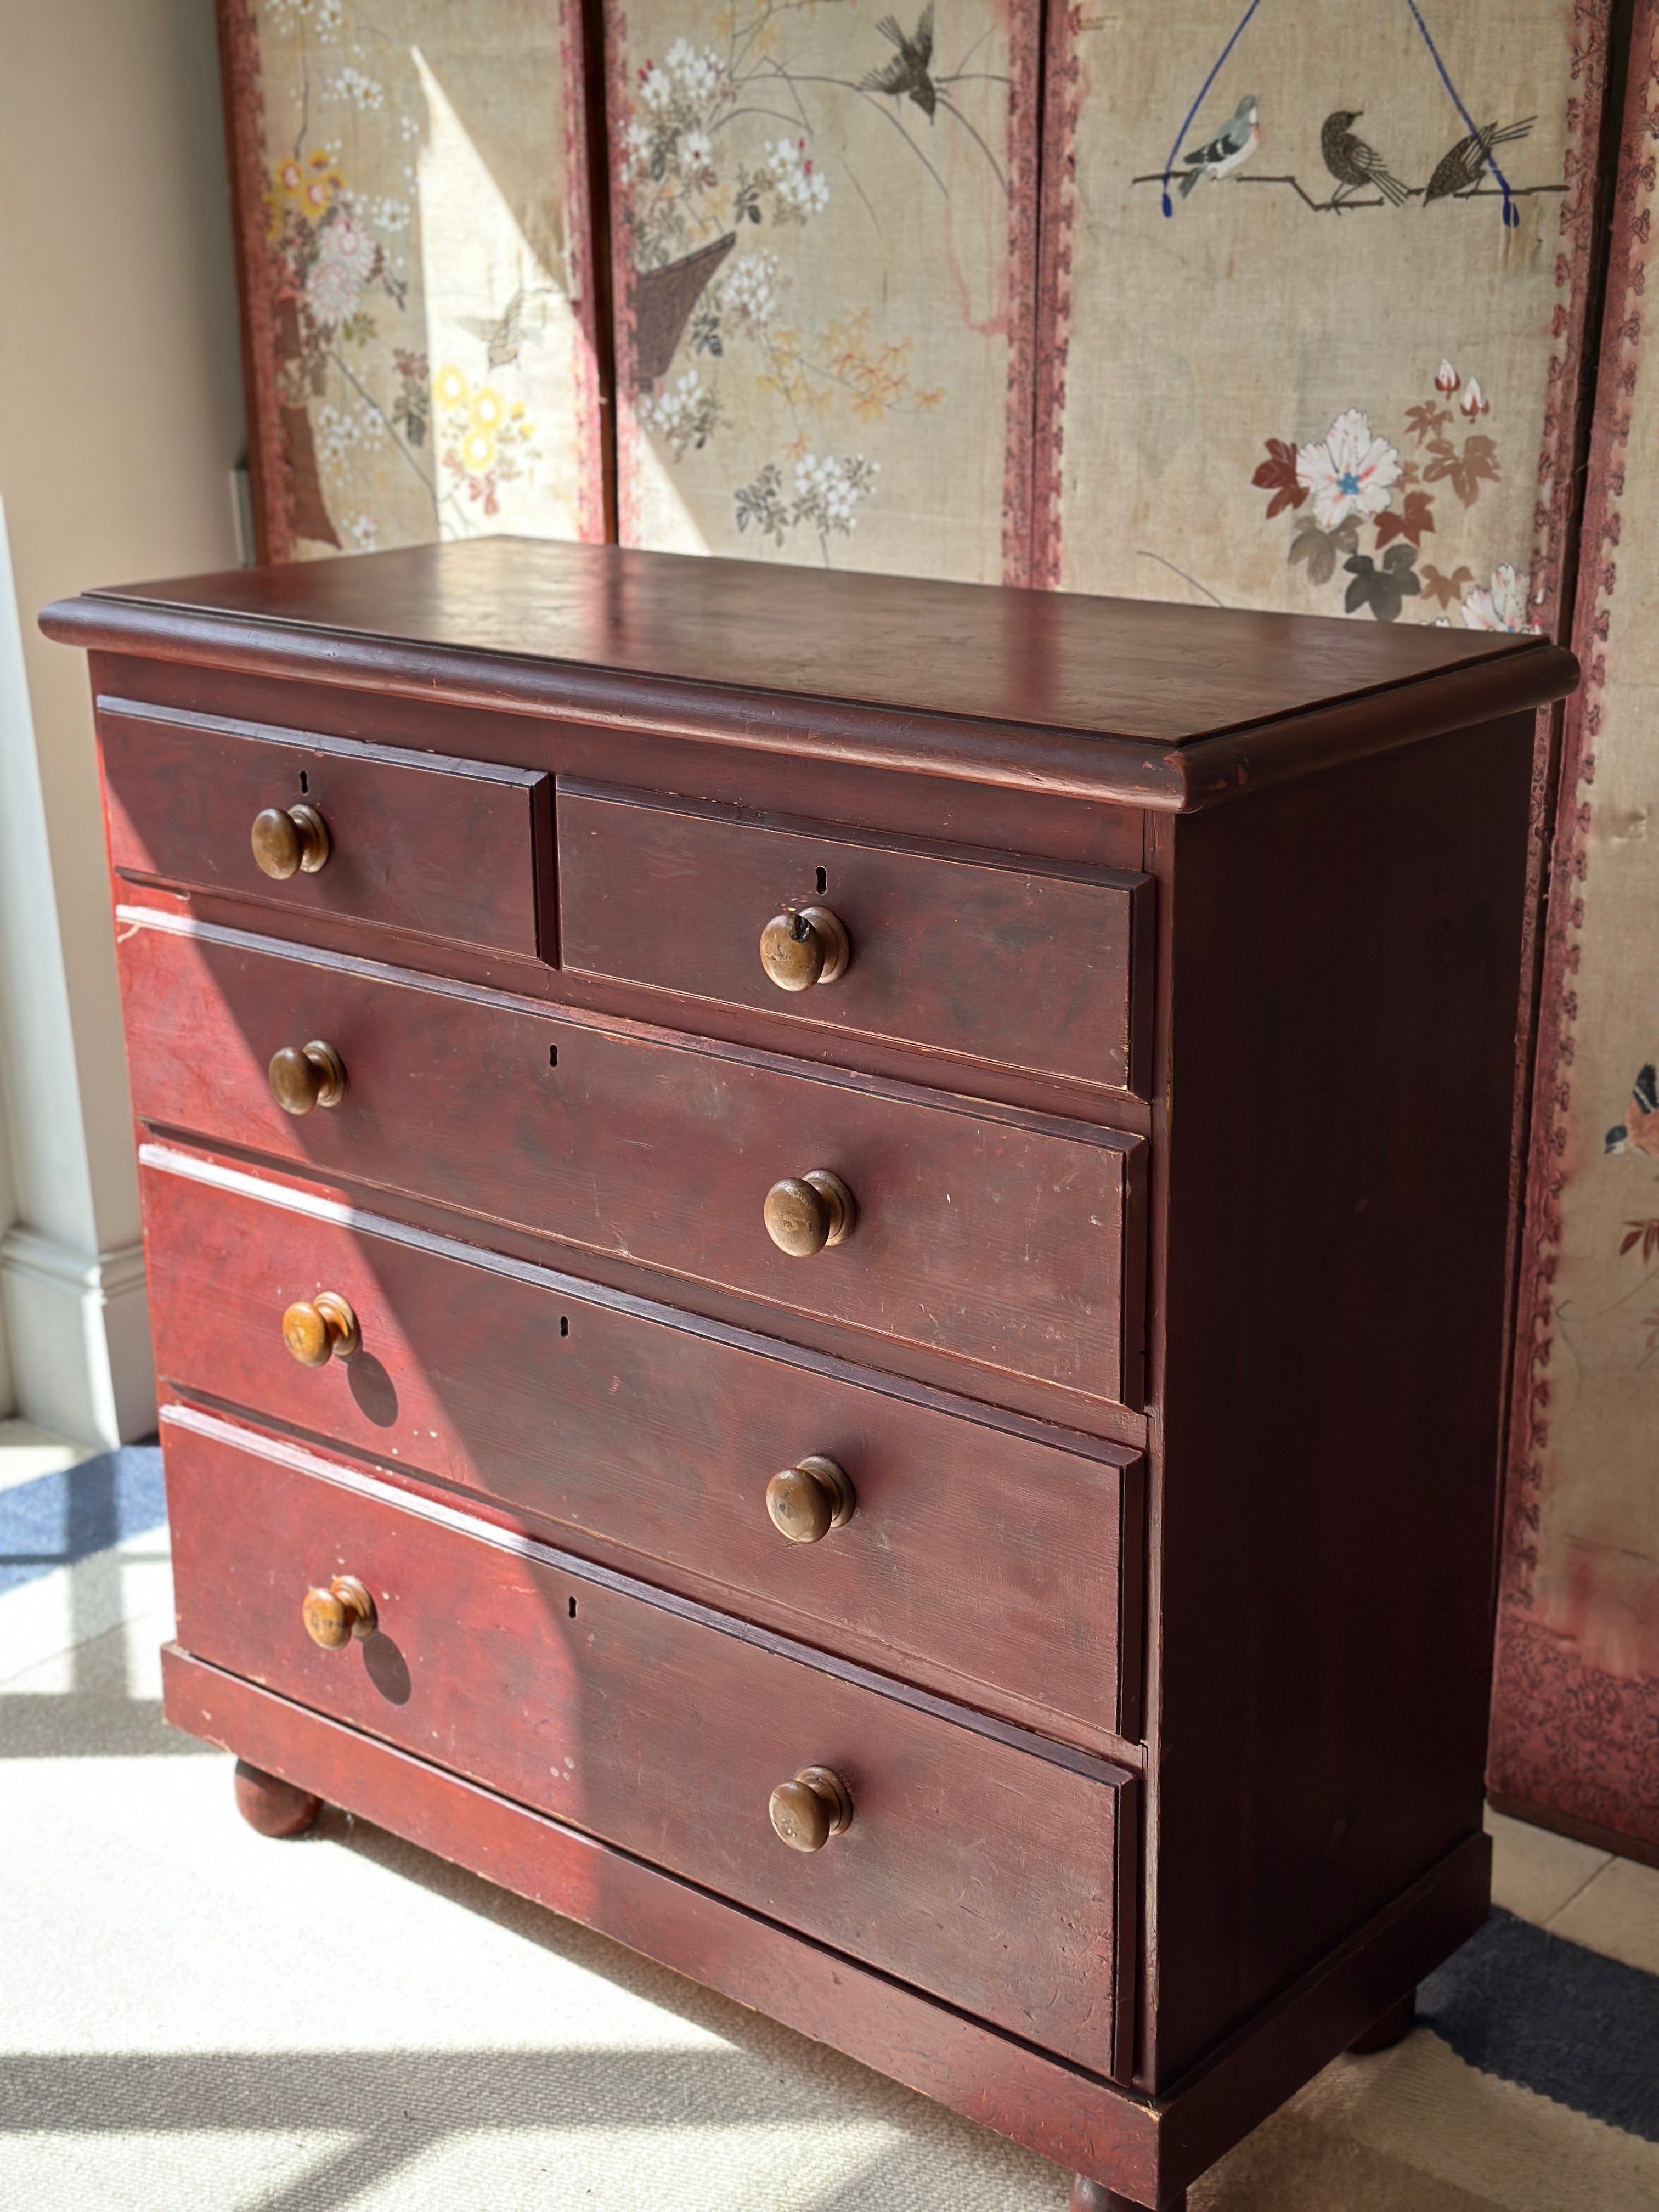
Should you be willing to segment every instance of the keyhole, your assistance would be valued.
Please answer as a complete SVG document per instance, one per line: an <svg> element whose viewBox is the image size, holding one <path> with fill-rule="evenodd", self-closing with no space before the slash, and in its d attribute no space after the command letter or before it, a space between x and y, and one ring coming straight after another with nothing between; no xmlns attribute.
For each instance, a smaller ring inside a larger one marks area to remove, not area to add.
<svg viewBox="0 0 1659 2212"><path fill-rule="evenodd" d="M299 777L300 787L302 795L308 793L308 773L301 769Z"/></svg>
<svg viewBox="0 0 1659 2212"><path fill-rule="evenodd" d="M573 1595L568 1601L568 1617L573 1620L577 1617L577 1605L576 1601Z"/></svg>
<svg viewBox="0 0 1659 2212"><path fill-rule="evenodd" d="M556 1068L558 1062L558 1049L556 1046L550 1048L549 1063L550 1067Z"/></svg>
<svg viewBox="0 0 1659 2212"><path fill-rule="evenodd" d="M816 872L817 889L820 896L827 892L827 871L820 866Z"/></svg>
<svg viewBox="0 0 1659 2212"><path fill-rule="evenodd" d="M562 1316L560 1321L560 1334L562 1338L568 1338L569 1332L568 1318Z"/></svg>

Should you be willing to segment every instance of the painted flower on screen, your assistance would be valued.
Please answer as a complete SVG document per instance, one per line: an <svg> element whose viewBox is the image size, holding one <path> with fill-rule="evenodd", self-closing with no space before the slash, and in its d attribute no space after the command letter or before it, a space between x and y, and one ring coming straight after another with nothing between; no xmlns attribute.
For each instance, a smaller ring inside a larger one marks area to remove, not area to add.
<svg viewBox="0 0 1659 2212"><path fill-rule="evenodd" d="M821 169L816 168L804 137L794 141L779 139L769 154L769 180L774 190L777 219L802 224L828 206L830 195L828 178Z"/></svg>
<svg viewBox="0 0 1659 2212"><path fill-rule="evenodd" d="M690 181L710 185L716 181L713 143L705 131L696 129L687 132L680 138L678 151L682 171Z"/></svg>
<svg viewBox="0 0 1659 2212"><path fill-rule="evenodd" d="M1531 580L1529 572L1518 572L1511 564L1502 564L1492 572L1489 588L1474 587L1465 592L1461 601L1465 626L1476 630L1515 633L1527 632L1535 626L1528 621L1528 606Z"/></svg>
<svg viewBox="0 0 1659 2212"><path fill-rule="evenodd" d="M1323 441L1299 447L1296 461L1297 481L1311 495L1314 515L1321 528L1329 532L1353 515L1370 520L1389 507L1391 489L1402 473L1399 452L1382 437L1372 434L1367 414L1352 408L1338 416Z"/></svg>
<svg viewBox="0 0 1659 2212"><path fill-rule="evenodd" d="M364 286L374 269L378 249L367 229L348 213L337 211L320 231L317 255L306 284L307 302L319 322L331 326L345 320L354 313Z"/></svg>

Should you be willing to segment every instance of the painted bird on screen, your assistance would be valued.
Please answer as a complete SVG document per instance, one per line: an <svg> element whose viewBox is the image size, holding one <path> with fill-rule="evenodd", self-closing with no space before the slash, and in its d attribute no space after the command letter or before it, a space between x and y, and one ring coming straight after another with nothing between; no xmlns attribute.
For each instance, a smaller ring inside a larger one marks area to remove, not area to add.
<svg viewBox="0 0 1659 2212"><path fill-rule="evenodd" d="M880 69L870 70L860 82L859 90L908 98L933 120L939 94L931 72L934 39L934 6L931 1L922 10L914 32L907 34L891 15L880 20L874 27L898 50L896 58Z"/></svg>
<svg viewBox="0 0 1659 2212"><path fill-rule="evenodd" d="M1634 1083L1626 1122L1608 1130L1605 1141L1605 1152L1613 1155L1632 1148L1659 1158L1659 1079L1651 1063L1641 1067Z"/></svg>
<svg viewBox="0 0 1659 2212"><path fill-rule="evenodd" d="M1240 100L1232 116L1211 141L1182 155L1185 171L1180 180L1179 192L1184 199L1204 178L1218 182L1232 173L1255 149L1260 142L1259 97L1249 94Z"/></svg>
<svg viewBox="0 0 1659 2212"><path fill-rule="evenodd" d="M1424 204L1470 190L1477 184L1494 146L1516 142L1529 134L1536 118L1532 116L1501 128L1495 123L1462 137L1439 160L1423 193Z"/></svg>
<svg viewBox="0 0 1659 2212"><path fill-rule="evenodd" d="M1327 167L1339 187L1332 204L1339 208L1353 191L1374 188L1395 207L1410 197L1410 190L1390 173L1382 155L1355 134L1352 127L1364 111L1336 111L1328 115L1321 130L1321 152Z"/></svg>
<svg viewBox="0 0 1659 2212"><path fill-rule="evenodd" d="M546 296L547 287L531 292L520 285L500 318L456 317L459 325L486 345L489 367L491 371L515 363L524 343L542 343L545 324L526 320L525 311L529 301Z"/></svg>

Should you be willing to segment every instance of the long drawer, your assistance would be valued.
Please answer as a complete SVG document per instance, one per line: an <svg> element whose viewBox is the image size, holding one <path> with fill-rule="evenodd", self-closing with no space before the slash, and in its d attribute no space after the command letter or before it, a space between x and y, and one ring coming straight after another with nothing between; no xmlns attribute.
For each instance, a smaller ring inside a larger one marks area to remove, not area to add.
<svg viewBox="0 0 1659 2212"><path fill-rule="evenodd" d="M1103 2074L1120 2067L1133 1974L1128 1923L1119 1905L1134 1869L1130 1775L1079 1753L1052 1757L810 1663L805 1654L477 1521L447 1504L390 1491L365 1473L184 1408L163 1414L181 1644L200 1657L484 1783ZM813 1850L787 1848L768 1815L774 1790L811 1770L836 1777L850 1804L851 1823ZM356 1577L373 1600L374 1632L328 1650L310 1641L301 1618L308 1588Z"/></svg>
<svg viewBox="0 0 1659 2212"><path fill-rule="evenodd" d="M1133 1405L1139 1387L1139 1326L1124 1286L1139 1139L1073 1122L1056 1122L567 1011L125 907L118 928L134 1105L141 1119L459 1209L906 1344L954 1355L980 1366ZM763 1218L769 1188L821 1170L839 1177L854 1194L857 1224L846 1240L799 1258L774 1245ZM266 1079L274 1054L317 1042L331 1047L345 1073L344 1097L297 1116L276 1105Z"/></svg>
<svg viewBox="0 0 1659 2212"><path fill-rule="evenodd" d="M753 1338L155 1145L140 1152L157 1370L170 1386L331 1438L398 1468L462 1485L635 1562L636 1570L883 1670L1085 1742L1135 1732L1141 1462L1131 1450L1095 1443L1070 1451L907 1396L873 1376L858 1380ZM296 1364L281 1333L283 1313L324 1293L345 1299L362 1340L348 1358ZM780 1480L777 1510L830 1492L805 1461L828 1460L848 1478L854 1510L842 1524L788 1541L769 1515L769 1486Z"/></svg>

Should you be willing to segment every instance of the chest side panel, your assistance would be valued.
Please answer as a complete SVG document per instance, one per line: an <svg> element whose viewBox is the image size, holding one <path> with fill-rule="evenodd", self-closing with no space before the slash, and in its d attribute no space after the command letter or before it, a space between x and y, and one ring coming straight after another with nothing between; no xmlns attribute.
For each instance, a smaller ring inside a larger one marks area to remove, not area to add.
<svg viewBox="0 0 1659 2212"><path fill-rule="evenodd" d="M1493 1541L1511 1122L1533 731L1526 717L1408 748L1180 823L1176 844L1164 1468L1159 1553L1158 2076L1165 2081L1480 1826L1491 1656Z"/></svg>

